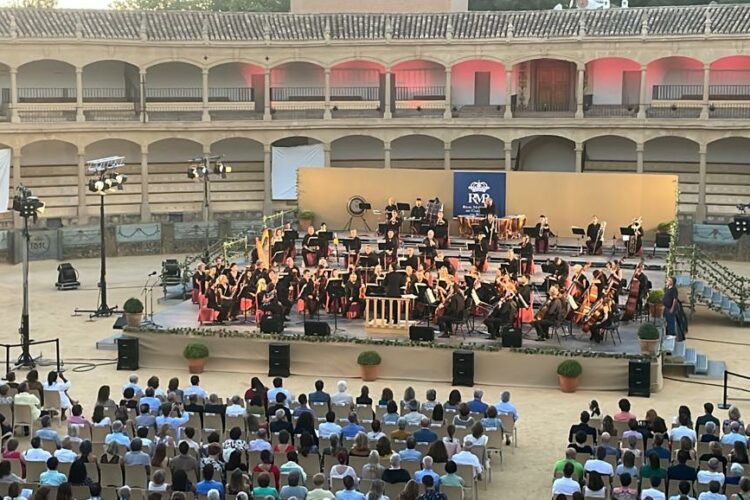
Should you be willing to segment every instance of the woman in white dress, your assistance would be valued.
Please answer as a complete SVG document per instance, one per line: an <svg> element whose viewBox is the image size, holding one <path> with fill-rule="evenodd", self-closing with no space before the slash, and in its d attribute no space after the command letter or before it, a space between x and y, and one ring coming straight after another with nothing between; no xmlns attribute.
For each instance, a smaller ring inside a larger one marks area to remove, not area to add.
<svg viewBox="0 0 750 500"><path fill-rule="evenodd" d="M47 378L47 383L43 385L45 391L59 391L62 411L61 417L65 420L65 411L72 407L72 403L67 393L71 385L65 378L63 374L55 371L50 371Z"/></svg>

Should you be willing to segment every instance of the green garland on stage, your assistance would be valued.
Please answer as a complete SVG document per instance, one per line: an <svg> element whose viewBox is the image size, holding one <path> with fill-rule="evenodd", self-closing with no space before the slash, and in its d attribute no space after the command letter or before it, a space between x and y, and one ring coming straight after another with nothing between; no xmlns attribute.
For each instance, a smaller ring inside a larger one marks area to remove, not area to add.
<svg viewBox="0 0 750 500"><path fill-rule="evenodd" d="M138 328L125 327L124 332L134 332L209 338L233 338L274 341L319 343L409 347L420 347L436 349L459 350L469 350L479 352L498 352L504 349L498 344L486 344L468 343L452 344L425 342L415 342L408 340L394 340L370 338L358 338L335 335L327 336L306 336L302 334L268 334L222 329L208 329L185 328L161 329L144 327ZM523 347L507 349L511 352L526 354L538 354L565 357L624 359L654 360L656 356L652 355L639 354L599 352L583 350L569 350L550 348Z"/></svg>

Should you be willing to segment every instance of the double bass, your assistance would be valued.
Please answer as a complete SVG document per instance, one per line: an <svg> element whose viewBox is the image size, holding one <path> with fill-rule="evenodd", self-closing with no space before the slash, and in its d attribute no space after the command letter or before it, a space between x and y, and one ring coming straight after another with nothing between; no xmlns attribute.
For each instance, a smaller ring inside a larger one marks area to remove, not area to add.
<svg viewBox="0 0 750 500"><path fill-rule="evenodd" d="M640 295L640 281L638 278L639 273L642 272L642 267L640 264L634 272L630 282L628 298L626 304L625 311L622 318L624 320L632 320L636 315L638 307L638 302Z"/></svg>
<svg viewBox="0 0 750 500"><path fill-rule="evenodd" d="M604 312L605 301L612 298L614 281L610 281L608 286L601 299L594 303L588 314L584 319L581 327L582 331L587 333L590 331L591 327L600 322L604 318L605 310Z"/></svg>
<svg viewBox="0 0 750 500"><path fill-rule="evenodd" d="M579 307L574 313L573 320L579 325L583 323L590 312L593 306L596 302L599 294L599 287L602 286L601 279L602 274L600 271L595 273L589 284L589 287L583 293L583 298L579 305Z"/></svg>

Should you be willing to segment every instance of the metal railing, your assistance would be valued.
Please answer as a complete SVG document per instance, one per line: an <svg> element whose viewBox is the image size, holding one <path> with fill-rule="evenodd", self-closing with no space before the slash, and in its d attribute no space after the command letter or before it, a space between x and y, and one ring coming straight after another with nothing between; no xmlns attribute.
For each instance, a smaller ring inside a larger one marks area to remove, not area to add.
<svg viewBox="0 0 750 500"><path fill-rule="evenodd" d="M614 104L612 105L593 105L589 107L584 107L584 116L589 117L632 117L637 116L639 105L626 105Z"/></svg>
<svg viewBox="0 0 750 500"><path fill-rule="evenodd" d="M542 102L532 102L522 108L518 106L517 111L520 113L528 112L539 113L570 113L574 112L573 105L570 103Z"/></svg>
<svg viewBox="0 0 750 500"><path fill-rule="evenodd" d="M445 86L423 86L421 87L395 87L395 100L440 100L445 99Z"/></svg>
<svg viewBox="0 0 750 500"><path fill-rule="evenodd" d="M19 102L75 102L76 98L76 88L36 88L20 87L18 90L18 98Z"/></svg>
<svg viewBox="0 0 750 500"><path fill-rule="evenodd" d="M717 405L719 409L726 410L730 408L728 392L728 388L746 393L750 393L750 389L741 387L729 387L729 376L738 377L745 380L750 380L750 376L745 375L725 370L724 373L722 402ZM746 394L744 397L739 398L730 398L735 400L747 401L750 396Z"/></svg>
<svg viewBox="0 0 750 500"><path fill-rule="evenodd" d="M673 85L654 85L652 89L652 99L657 100L702 100L704 88L703 84L677 84ZM736 100L746 99L750 100L750 85L734 84L718 84L709 86L709 98L715 100Z"/></svg>
<svg viewBox="0 0 750 500"><path fill-rule="evenodd" d="M244 87L209 87L209 101L245 102L250 102L254 101L254 92L252 88Z"/></svg>
<svg viewBox="0 0 750 500"><path fill-rule="evenodd" d="M156 102L198 102L202 101L202 88L151 88L147 87L145 90L145 96L147 101Z"/></svg>
<svg viewBox="0 0 750 500"><path fill-rule="evenodd" d="M83 88L83 98L84 102L89 101L96 101L100 100L111 101L131 101L137 97L137 93L135 96L129 94L128 89L124 88Z"/></svg>
<svg viewBox="0 0 750 500"><path fill-rule="evenodd" d="M726 119L750 119L750 103L744 104L734 103L730 104L718 102L709 104L709 118Z"/></svg>
<svg viewBox="0 0 750 500"><path fill-rule="evenodd" d="M331 100L352 100L375 101L379 100L380 91L379 87L331 87Z"/></svg>
<svg viewBox="0 0 750 500"><path fill-rule="evenodd" d="M700 103L672 103L671 106L659 106L649 105L646 110L646 114L647 118L658 118L681 119L695 119L700 118L702 107Z"/></svg>
<svg viewBox="0 0 750 500"><path fill-rule="evenodd" d="M29 340L29 346L34 346L55 343L55 363L57 371L60 372L62 367L61 365L60 350L60 343L59 338L55 338L55 339L39 341ZM5 359L6 369L5 373L9 373L13 371L11 367L11 350L17 348L23 348L23 344L6 344L2 343L0 346L5 349ZM15 368L15 363L13 365Z"/></svg>
<svg viewBox="0 0 750 500"><path fill-rule="evenodd" d="M270 91L272 101L319 100L324 100L325 96L325 91L324 87L271 87Z"/></svg>

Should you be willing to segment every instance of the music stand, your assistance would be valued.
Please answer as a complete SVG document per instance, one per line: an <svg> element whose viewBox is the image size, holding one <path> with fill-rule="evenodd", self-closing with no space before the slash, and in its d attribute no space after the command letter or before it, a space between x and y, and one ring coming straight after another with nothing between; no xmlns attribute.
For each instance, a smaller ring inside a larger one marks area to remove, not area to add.
<svg viewBox="0 0 750 500"><path fill-rule="evenodd" d="M378 223L378 227L377 232L378 235L385 235L387 231L387 223Z"/></svg>
<svg viewBox="0 0 750 500"><path fill-rule="evenodd" d="M572 226L571 231L574 236L578 238L579 244L579 251L577 255L579 256L584 254L583 250L585 237L586 237L586 233L584 229L576 226Z"/></svg>
<svg viewBox="0 0 750 500"><path fill-rule="evenodd" d="M522 230L523 234L529 236L530 238L534 238L538 236L538 233L535 226L526 226L522 228Z"/></svg>
<svg viewBox="0 0 750 500"><path fill-rule="evenodd" d="M343 329L339 330L337 326L337 311L340 306L340 298L344 296L345 292L343 285L343 280L340 278L330 278L326 285L326 290L328 294L333 300L333 304L334 328L333 332L344 331Z"/></svg>
<svg viewBox="0 0 750 500"><path fill-rule="evenodd" d="M621 226L619 230L620 230L621 237L625 248L626 257L628 253L628 244L631 238L635 237L635 230L630 226ZM614 248L613 251L614 253Z"/></svg>
<svg viewBox="0 0 750 500"><path fill-rule="evenodd" d="M396 203L397 209L398 211L403 212L410 211L411 208L409 203L404 203L398 202Z"/></svg>

